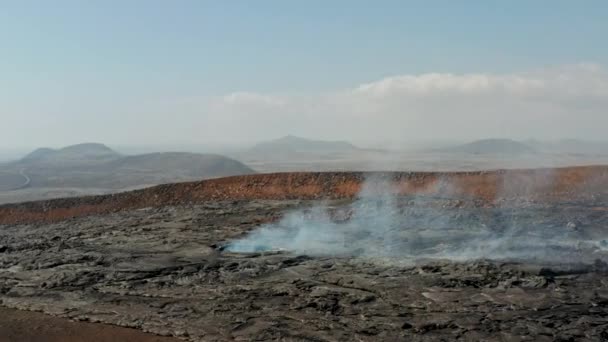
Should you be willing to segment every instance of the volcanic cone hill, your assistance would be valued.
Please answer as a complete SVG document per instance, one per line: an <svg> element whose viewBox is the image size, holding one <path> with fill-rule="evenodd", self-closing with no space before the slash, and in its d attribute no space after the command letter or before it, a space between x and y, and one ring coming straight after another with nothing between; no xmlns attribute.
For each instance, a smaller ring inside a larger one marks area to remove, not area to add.
<svg viewBox="0 0 608 342"><path fill-rule="evenodd" d="M65 147L60 149L40 148L35 150L21 159L20 163L34 167L44 164L63 164L67 163L82 164L86 164L95 161L104 161L116 159L122 157L119 153L102 144L96 143L82 143Z"/></svg>
<svg viewBox="0 0 608 342"><path fill-rule="evenodd" d="M22 188L27 180L27 188L17 192L5 193L0 192L0 202L15 202L27 200L113 192L125 189L149 186L157 184L196 180L254 173L252 169L240 162L220 155L175 152L155 153L125 156L102 144L86 143L58 149L41 148L34 151L18 161L3 165L1 171L4 176L0 180L11 182L0 189L11 190Z"/></svg>

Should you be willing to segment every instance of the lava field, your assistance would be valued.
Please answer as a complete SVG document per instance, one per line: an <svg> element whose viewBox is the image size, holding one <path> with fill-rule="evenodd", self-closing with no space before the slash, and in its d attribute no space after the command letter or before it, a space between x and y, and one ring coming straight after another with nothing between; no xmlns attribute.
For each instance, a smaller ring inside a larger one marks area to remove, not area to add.
<svg viewBox="0 0 608 342"><path fill-rule="evenodd" d="M0 301L5 307L41 312L78 321L106 323L190 341L260 340L319 341L608 341L608 167L585 167L575 168L447 174L337 173L257 175L161 186L117 195L56 200L0 206Z"/></svg>

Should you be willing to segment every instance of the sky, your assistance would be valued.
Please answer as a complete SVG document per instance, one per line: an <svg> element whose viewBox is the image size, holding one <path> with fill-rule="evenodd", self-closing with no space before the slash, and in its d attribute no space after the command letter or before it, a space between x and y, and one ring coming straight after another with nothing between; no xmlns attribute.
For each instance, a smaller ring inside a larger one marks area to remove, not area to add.
<svg viewBox="0 0 608 342"><path fill-rule="evenodd" d="M608 120L608 1L356 1L285 1L123 0L57 1L0 0L0 148L55 147L88 141L119 145L149 145L254 142L291 134L319 139L348 140L357 142L459 140L463 141L492 137L520 139L577 139L606 140Z"/></svg>

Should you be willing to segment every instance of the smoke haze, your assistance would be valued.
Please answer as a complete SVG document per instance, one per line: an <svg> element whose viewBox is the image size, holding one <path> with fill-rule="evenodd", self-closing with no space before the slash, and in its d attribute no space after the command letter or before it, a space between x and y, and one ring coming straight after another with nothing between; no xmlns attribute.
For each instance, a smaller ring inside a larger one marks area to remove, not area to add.
<svg viewBox="0 0 608 342"><path fill-rule="evenodd" d="M579 261L591 262L596 259L608 260L608 234L599 230L584 230L580 228L600 227L600 217L581 217L575 213L559 212L553 206L519 202L522 194L528 196L532 195L551 185L551 170L538 170L528 181L506 174L500 198L504 199L501 205L493 208L483 208L464 205L455 197L452 185L448 182L439 182L433 195L397 196L393 183L385 178L371 177L365 183L357 199L349 206L335 207L324 205L289 213L279 222L263 226L243 238L228 244L228 251L246 253L275 250L283 250L299 254L326 256L358 257L396 262L411 262L422 259L472 260L476 259L519 260L535 261L541 263L555 263Z"/></svg>

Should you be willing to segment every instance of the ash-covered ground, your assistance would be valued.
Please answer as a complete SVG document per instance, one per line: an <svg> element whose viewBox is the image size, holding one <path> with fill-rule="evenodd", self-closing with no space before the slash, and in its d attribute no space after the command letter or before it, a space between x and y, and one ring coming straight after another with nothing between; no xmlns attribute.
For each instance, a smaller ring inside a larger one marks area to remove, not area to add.
<svg viewBox="0 0 608 342"><path fill-rule="evenodd" d="M601 196L548 202L508 201L487 205L474 199L416 195L379 196L375 194L354 199L325 201L271 200L209 201L201 204L146 208L48 223L0 225L0 298L4 306L39 311L73 319L115 324L195 341L237 340L344 341L436 341L440 340L493 341L599 341L608 339L608 198Z"/></svg>

